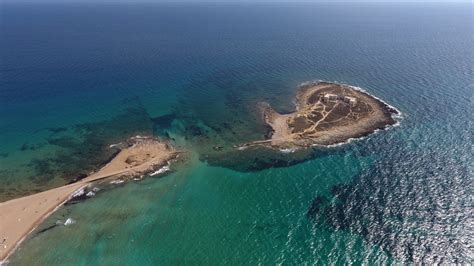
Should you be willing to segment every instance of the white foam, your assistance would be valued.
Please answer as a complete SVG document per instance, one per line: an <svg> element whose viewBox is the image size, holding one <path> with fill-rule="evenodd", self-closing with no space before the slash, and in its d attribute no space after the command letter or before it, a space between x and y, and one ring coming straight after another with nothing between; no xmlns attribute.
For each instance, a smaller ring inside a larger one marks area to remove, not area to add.
<svg viewBox="0 0 474 266"><path fill-rule="evenodd" d="M146 139L149 137L139 135L135 135L137 136L132 137L132 139Z"/></svg>
<svg viewBox="0 0 474 266"><path fill-rule="evenodd" d="M120 179L116 180L110 181L110 184L120 184L126 182L123 180Z"/></svg>
<svg viewBox="0 0 474 266"><path fill-rule="evenodd" d="M76 223L76 221L71 218L68 218L64 223L65 226L71 225Z"/></svg>
<svg viewBox="0 0 474 266"><path fill-rule="evenodd" d="M393 127L396 127L400 125L400 121L396 121L396 123L392 125L386 125L383 130L381 129L376 129L371 133L365 136L361 137L354 138L350 138L343 142L335 143L336 144L326 145L314 144L311 146L318 147L327 147L331 148L332 147L336 147L351 143L353 141L363 140L369 137L370 136L378 134L378 133Z"/></svg>
<svg viewBox="0 0 474 266"><path fill-rule="evenodd" d="M150 176L154 176L160 174L170 171L170 167L167 165L165 166L164 166L156 171L150 174Z"/></svg>
<svg viewBox="0 0 474 266"><path fill-rule="evenodd" d="M367 136L363 136L365 137L351 138L347 139L346 141L333 144L329 145L326 145L314 144L311 146L320 146L332 148L332 147L336 147L351 143L353 141L358 140L362 140L367 138ZM374 130L374 132L370 134L376 134L376 133L381 130L376 129L378 130Z"/></svg>
<svg viewBox="0 0 474 266"><path fill-rule="evenodd" d="M298 148L283 148L285 149L280 149L279 148L280 152L285 153L293 153L298 150L296 149Z"/></svg>
<svg viewBox="0 0 474 266"><path fill-rule="evenodd" d="M95 196L95 193L93 191L89 191L86 195L87 197L91 197Z"/></svg>
<svg viewBox="0 0 474 266"><path fill-rule="evenodd" d="M341 85L345 85L354 89L365 93L378 100L383 103L390 108L390 109L395 110L396 113L392 114L392 118L397 119L395 118L401 119L402 117L402 113L400 110L374 95L371 94L364 89L360 87L348 85L348 84L341 83Z"/></svg>
<svg viewBox="0 0 474 266"><path fill-rule="evenodd" d="M316 85L321 82L325 82L322 80L314 80L310 81L303 82L298 86L301 87L309 86L312 85L310 86Z"/></svg>
<svg viewBox="0 0 474 266"><path fill-rule="evenodd" d="M121 142L119 143L109 145L109 148L111 148L121 145L122 143Z"/></svg>
<svg viewBox="0 0 474 266"><path fill-rule="evenodd" d="M71 197L73 198L81 196L85 194L85 192L84 188L82 188L78 190L73 193Z"/></svg>

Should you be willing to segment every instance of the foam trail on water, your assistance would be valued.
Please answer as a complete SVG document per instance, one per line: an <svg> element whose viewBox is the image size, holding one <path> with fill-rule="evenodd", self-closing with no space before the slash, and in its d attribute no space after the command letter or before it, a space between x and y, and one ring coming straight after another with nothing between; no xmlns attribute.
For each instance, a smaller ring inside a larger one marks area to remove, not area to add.
<svg viewBox="0 0 474 266"><path fill-rule="evenodd" d="M65 226L71 225L76 223L76 221L71 218L68 218L64 223Z"/></svg>
<svg viewBox="0 0 474 266"><path fill-rule="evenodd" d="M279 148L280 152L285 153L293 153L298 150L296 149L298 148L283 148L285 149L280 149Z"/></svg>
<svg viewBox="0 0 474 266"><path fill-rule="evenodd" d="M164 166L156 171L150 174L150 176L154 176L157 175L170 171L170 169L169 165L165 165L167 166Z"/></svg>

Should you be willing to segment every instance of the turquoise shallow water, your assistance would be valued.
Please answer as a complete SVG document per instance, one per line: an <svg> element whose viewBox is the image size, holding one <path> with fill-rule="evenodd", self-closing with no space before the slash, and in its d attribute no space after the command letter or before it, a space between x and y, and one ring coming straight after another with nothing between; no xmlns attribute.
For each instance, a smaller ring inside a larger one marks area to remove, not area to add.
<svg viewBox="0 0 474 266"><path fill-rule="evenodd" d="M355 261L378 261L381 251L364 244L361 238L344 233L330 234L326 228L312 225L306 217L307 208L315 195L328 195L331 186L348 181L344 177L355 175L367 162L354 159L354 154L326 156L316 163L307 162L289 168L264 170L256 174L244 174L222 168L210 167L195 161L187 168L158 180L150 179L130 184L99 194L85 204L74 205L58 212L47 224L70 217L75 217L77 223L70 227L56 228L36 236L22 249L30 253L31 258L44 257L44 263L49 263L106 264L164 263L169 264L203 264L220 262L233 264L245 261L253 264L271 261L280 262L302 262L315 259L328 262L332 261L336 251L343 261L344 249L351 249L354 253L352 257ZM43 256L41 246L44 241L62 247ZM366 252L374 254L365 258L359 254ZM313 241L314 236L320 237L319 244ZM333 171L322 170L333 165ZM82 253L80 260L74 252ZM275 195L279 195L278 200L274 200ZM64 250L76 250L71 253ZM90 245L96 246L91 250Z"/></svg>
<svg viewBox="0 0 474 266"><path fill-rule="evenodd" d="M45 221L11 259L11 265L118 264L177 264L374 263L415 262L472 262L472 148L472 11L469 4L189 4L3 4L1 20L0 133L0 197L6 199L67 183L75 175L94 169L107 158L106 146L134 134L151 134L169 138L177 145L190 151L189 160L176 166L169 175L121 185L102 185L96 196L77 204L67 205ZM231 145L261 138L266 133L254 106L258 101L267 100L283 112L294 109L292 102L298 84L313 79L341 81L361 87L399 109L403 114L401 125L340 147L285 154L264 150L234 151ZM53 226L71 217L76 223L66 226ZM225 147L219 153L211 148L217 144Z"/></svg>

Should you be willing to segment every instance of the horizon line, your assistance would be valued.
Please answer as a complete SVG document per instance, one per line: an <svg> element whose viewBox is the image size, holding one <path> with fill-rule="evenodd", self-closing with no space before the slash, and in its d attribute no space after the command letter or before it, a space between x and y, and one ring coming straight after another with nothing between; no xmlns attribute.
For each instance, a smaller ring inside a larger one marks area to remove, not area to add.
<svg viewBox="0 0 474 266"><path fill-rule="evenodd" d="M58 3L62 4L79 3L92 3L96 4L107 3L113 4L114 3L120 4L125 3L134 4L147 3L156 4L163 3L172 4L174 3L181 4L191 3L202 4L250 4L248 3L263 4L282 3L295 4L322 3L329 4L357 3L364 4L383 4L400 3L413 4L436 3L444 4L461 3L472 3L472 0L387 0L389 1L381 0L305 0L292 1L288 0L235 0L192 0L102 0L100 1L94 0L24 0L0 0L0 4L5 3L24 3L39 4Z"/></svg>

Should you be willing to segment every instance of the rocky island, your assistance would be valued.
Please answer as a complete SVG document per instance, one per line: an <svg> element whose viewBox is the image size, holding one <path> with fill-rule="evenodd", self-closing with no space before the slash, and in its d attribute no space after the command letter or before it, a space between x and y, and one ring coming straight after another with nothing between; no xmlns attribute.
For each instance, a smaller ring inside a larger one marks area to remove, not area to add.
<svg viewBox="0 0 474 266"><path fill-rule="evenodd" d="M281 114L277 112L267 103L260 103L259 107L264 121L271 129L268 139L255 141L239 146L240 147L255 145L265 145L282 149L318 145L327 146L345 142L350 139L362 137L370 134L375 131L397 123L394 117L399 115L399 111L373 96L359 89L348 85L321 81L301 85L296 97L296 111L288 114Z"/></svg>

